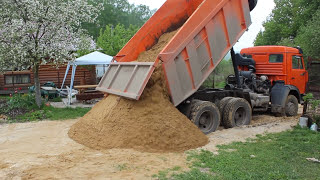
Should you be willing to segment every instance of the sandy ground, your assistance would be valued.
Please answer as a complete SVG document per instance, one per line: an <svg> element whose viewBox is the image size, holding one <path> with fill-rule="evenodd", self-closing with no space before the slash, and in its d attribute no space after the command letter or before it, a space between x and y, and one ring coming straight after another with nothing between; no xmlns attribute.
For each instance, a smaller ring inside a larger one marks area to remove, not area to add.
<svg viewBox="0 0 320 180"><path fill-rule="evenodd" d="M92 150L74 142L68 137L67 133L71 125L78 120L69 120L67 121L45 121L37 123L12 124L8 125L0 125L0 179L152 179L151 176L159 171L178 166L186 170L188 166L185 153L169 153L165 154L157 153L145 153L132 150L123 150L117 149L102 151L104 152ZM289 129L298 122L298 117L286 118L279 118L267 115L254 116L251 126L229 129L222 129L209 135L210 143L202 148L215 152L217 150L216 146L222 144L227 144L236 141L244 141L248 138L253 138L258 134L262 134L266 132L280 132Z"/></svg>

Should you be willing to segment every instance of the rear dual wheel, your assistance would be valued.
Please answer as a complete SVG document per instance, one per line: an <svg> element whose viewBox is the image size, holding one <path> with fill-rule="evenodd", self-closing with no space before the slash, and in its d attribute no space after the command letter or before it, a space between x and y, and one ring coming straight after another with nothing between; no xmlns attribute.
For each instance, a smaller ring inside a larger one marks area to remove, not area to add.
<svg viewBox="0 0 320 180"><path fill-rule="evenodd" d="M221 114L223 118L223 125L227 128L231 128L250 124L252 116L252 112L250 104L244 99L240 98L227 97L221 100L218 108L214 103L206 101L195 100L191 106L190 119L204 134L208 134L217 130L221 122Z"/></svg>
<svg viewBox="0 0 320 180"><path fill-rule="evenodd" d="M204 134L208 134L212 132L216 131L220 124L221 118L219 110L215 104L207 101L202 101L196 100L198 101L194 101L191 107L190 119Z"/></svg>
<svg viewBox="0 0 320 180"><path fill-rule="evenodd" d="M250 105L245 99L241 98L233 98L229 100L225 106L222 111L223 120L223 124L225 127L226 128L230 128L237 127L245 125L249 125L251 121L252 117L252 110Z"/></svg>

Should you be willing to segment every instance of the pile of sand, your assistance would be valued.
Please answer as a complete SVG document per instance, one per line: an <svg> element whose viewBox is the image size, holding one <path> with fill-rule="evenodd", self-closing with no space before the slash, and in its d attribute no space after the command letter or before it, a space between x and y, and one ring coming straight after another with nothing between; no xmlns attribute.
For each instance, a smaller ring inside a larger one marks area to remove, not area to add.
<svg viewBox="0 0 320 180"><path fill-rule="evenodd" d="M203 146L208 143L208 139L189 119L179 112L171 102L168 94L162 69L159 65L153 74L139 101L130 100L112 95L109 96L97 104L94 108L75 124L71 128L69 132L69 137L79 143L91 148L99 150L104 149L120 148L127 149L131 148L142 151L151 152L176 152L183 151ZM137 61L144 62L149 61L154 61L160 52L176 32L172 32L163 35L152 49L141 54Z"/></svg>

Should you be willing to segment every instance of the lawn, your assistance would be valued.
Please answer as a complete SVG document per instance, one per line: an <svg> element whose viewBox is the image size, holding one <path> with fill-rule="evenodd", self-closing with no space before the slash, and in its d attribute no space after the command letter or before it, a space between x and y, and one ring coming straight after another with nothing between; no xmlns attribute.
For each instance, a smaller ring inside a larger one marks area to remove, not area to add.
<svg viewBox="0 0 320 180"><path fill-rule="evenodd" d="M275 134L269 134L265 136L259 136L255 139L251 139L244 143L239 142L228 145L219 146L219 154L215 155L208 151L197 152L193 151L190 152L188 158L192 162L191 171L180 173L171 172L167 170L162 172L155 176L160 179L168 179L170 173L170 179L186 180L191 179L203 180L210 179L224 179L228 180L239 179L320 179L320 163L316 163L307 161L306 158L313 158L320 159L320 133L314 132L306 129L296 128L293 130Z"/></svg>

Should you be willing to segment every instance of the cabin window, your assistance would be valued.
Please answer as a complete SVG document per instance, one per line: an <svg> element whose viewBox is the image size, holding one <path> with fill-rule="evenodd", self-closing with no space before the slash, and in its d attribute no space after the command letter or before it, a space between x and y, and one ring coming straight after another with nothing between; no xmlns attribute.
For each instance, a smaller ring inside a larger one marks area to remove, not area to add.
<svg viewBox="0 0 320 180"><path fill-rule="evenodd" d="M248 58L252 58L252 55L248 54L244 54L241 56Z"/></svg>
<svg viewBox="0 0 320 180"><path fill-rule="evenodd" d="M269 62L272 63L282 63L283 61L283 55L281 54L273 54L269 55Z"/></svg>
<svg viewBox="0 0 320 180"><path fill-rule="evenodd" d="M292 69L304 69L303 66L302 59L303 61L302 57L298 56L292 56Z"/></svg>
<svg viewBox="0 0 320 180"><path fill-rule="evenodd" d="M6 85L21 84L30 84L31 82L30 75L28 74L15 74L13 75L5 75L5 83Z"/></svg>

